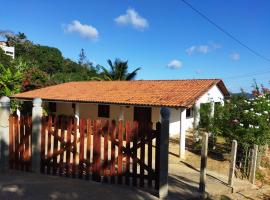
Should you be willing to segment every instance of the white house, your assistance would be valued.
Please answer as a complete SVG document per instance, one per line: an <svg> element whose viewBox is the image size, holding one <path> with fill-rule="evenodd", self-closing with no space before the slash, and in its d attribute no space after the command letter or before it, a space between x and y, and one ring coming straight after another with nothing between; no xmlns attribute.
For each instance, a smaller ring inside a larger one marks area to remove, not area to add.
<svg viewBox="0 0 270 200"><path fill-rule="evenodd" d="M160 119L160 111L161 107L169 107L171 111L170 120L170 137L176 136L180 138L180 156L182 159L185 155L185 137L186 131L199 121L199 116L194 117L194 107L199 108L202 103L209 103L213 104L217 102L224 103L224 97L230 95L222 80L218 79L193 79L191 80L153 80L131 81L96 81L70 82L18 94L12 96L13 99L21 101L28 101L40 97L43 101L43 106L48 108L49 112L58 115L66 115L75 116L78 118L92 118L90 119L102 118L131 121L135 120L141 122L150 122L157 123Z"/></svg>
<svg viewBox="0 0 270 200"><path fill-rule="evenodd" d="M13 47L7 46L6 42L0 42L0 47L4 52L5 54L11 56L14 60L15 56L15 48Z"/></svg>

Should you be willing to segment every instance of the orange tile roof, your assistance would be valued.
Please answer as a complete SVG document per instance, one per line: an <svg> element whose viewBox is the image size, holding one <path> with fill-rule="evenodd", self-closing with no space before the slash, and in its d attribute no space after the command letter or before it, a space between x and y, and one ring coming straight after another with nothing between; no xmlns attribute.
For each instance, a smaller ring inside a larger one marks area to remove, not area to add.
<svg viewBox="0 0 270 200"><path fill-rule="evenodd" d="M195 101L212 87L216 84L225 96L230 95L222 80L218 79L194 79L192 80L150 80L128 81L93 81L71 82L60 84L13 95L11 98L28 100L39 97L44 100L51 101L83 102L115 104L134 105L157 106L180 107L190 107Z"/></svg>

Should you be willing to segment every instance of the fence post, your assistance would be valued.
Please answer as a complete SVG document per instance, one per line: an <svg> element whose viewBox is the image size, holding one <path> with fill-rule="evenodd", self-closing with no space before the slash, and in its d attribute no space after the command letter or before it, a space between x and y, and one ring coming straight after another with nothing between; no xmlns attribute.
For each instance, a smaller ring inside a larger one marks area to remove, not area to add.
<svg viewBox="0 0 270 200"><path fill-rule="evenodd" d="M42 117L42 100L39 98L37 98L33 100L32 117L32 170L35 172L40 172L41 160L41 129L42 123L41 125Z"/></svg>
<svg viewBox="0 0 270 200"><path fill-rule="evenodd" d="M249 181L253 184L255 184L256 172L257 165L256 167L257 162L258 146L259 145L254 145L254 149L252 151L252 156L251 167Z"/></svg>
<svg viewBox="0 0 270 200"><path fill-rule="evenodd" d="M0 169L3 170L7 170L9 167L9 124L10 106L10 100L8 97L4 96L5 97L1 97L0 102L0 150Z"/></svg>
<svg viewBox="0 0 270 200"><path fill-rule="evenodd" d="M169 123L170 111L168 108L164 107L162 107L160 112L161 116L161 132L159 133L160 135L160 145L156 147L159 148L159 171L160 169L159 176L159 189L158 194L160 199L167 199L168 195L168 156L169 150L168 152L169 144Z"/></svg>
<svg viewBox="0 0 270 200"><path fill-rule="evenodd" d="M207 162L208 146L208 133L203 133L202 143L201 158L200 175L199 191L202 193L204 198L205 198L205 194L206 180L206 170Z"/></svg>
<svg viewBox="0 0 270 200"><path fill-rule="evenodd" d="M232 143L231 155L231 159L229 173L229 177L228 182L229 186L233 187L234 179L235 166L237 153L237 141L235 140L233 140Z"/></svg>

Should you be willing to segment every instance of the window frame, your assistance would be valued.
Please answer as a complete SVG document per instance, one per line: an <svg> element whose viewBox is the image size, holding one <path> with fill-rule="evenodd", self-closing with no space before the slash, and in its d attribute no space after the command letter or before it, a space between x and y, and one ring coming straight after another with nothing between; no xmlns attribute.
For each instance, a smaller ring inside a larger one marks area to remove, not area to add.
<svg viewBox="0 0 270 200"><path fill-rule="evenodd" d="M186 118L193 118L194 116L194 110L193 106L191 107L186 109ZM188 109L189 111L189 116L188 113Z"/></svg>

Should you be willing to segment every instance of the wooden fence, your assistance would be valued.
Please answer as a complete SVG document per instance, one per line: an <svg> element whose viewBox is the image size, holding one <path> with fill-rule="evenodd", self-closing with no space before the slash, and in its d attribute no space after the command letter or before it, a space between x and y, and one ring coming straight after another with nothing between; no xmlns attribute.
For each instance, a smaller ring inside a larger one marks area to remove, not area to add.
<svg viewBox="0 0 270 200"><path fill-rule="evenodd" d="M26 171L30 171L31 167L31 148L32 144L31 140L32 128L32 122L31 117L27 116L22 116L19 118L16 116L11 115L9 119L9 141L10 139L9 148L9 164L11 169L14 169Z"/></svg>
<svg viewBox="0 0 270 200"><path fill-rule="evenodd" d="M100 120L82 119L78 122L76 118L72 117L64 117L51 116L42 118L41 149L41 173L92 180L100 182L107 182L137 186L153 188L159 190L159 149L155 146L159 146L160 138L161 124L157 123L154 131L151 123L147 124L139 124L136 122L131 122ZM10 144L10 164L11 168L30 170L31 146L31 119L28 117L21 117L20 121L18 117L10 116L10 133L11 139Z"/></svg>

